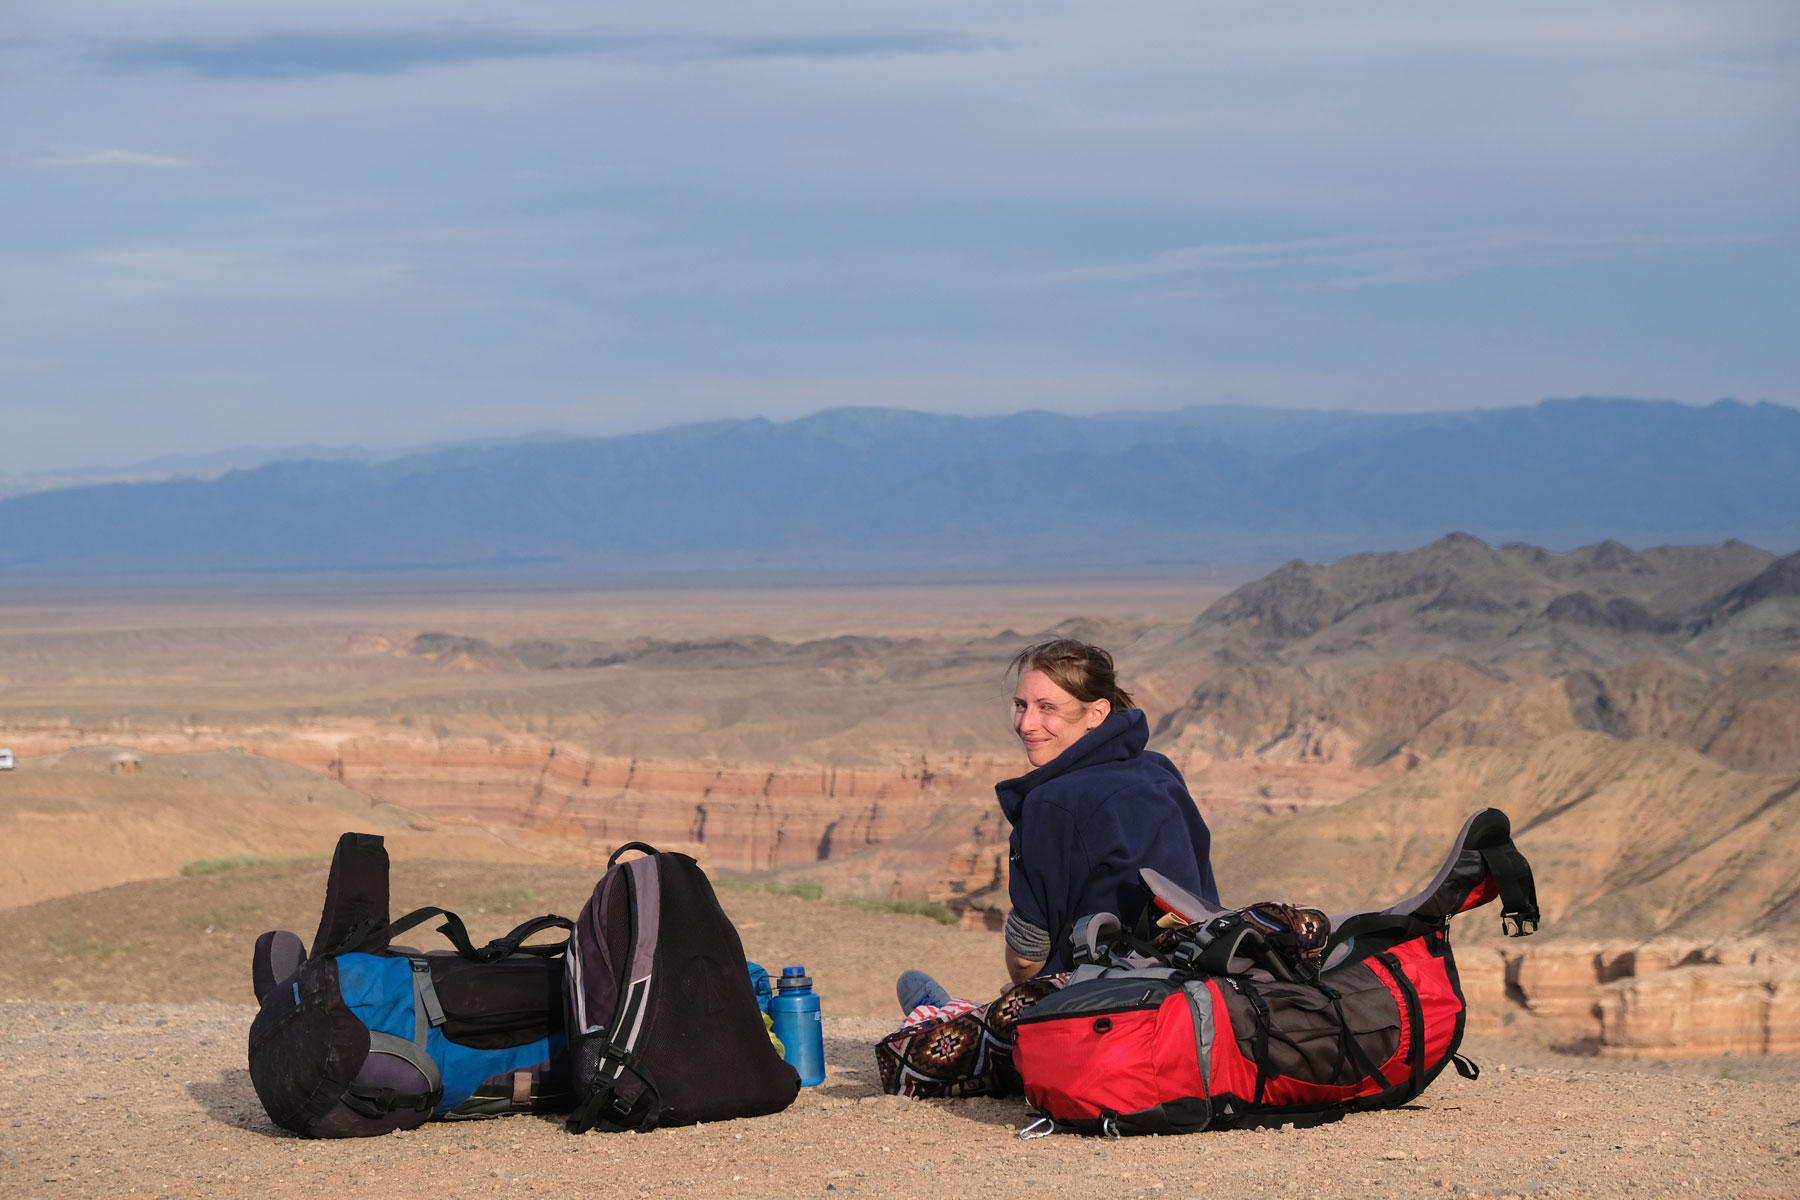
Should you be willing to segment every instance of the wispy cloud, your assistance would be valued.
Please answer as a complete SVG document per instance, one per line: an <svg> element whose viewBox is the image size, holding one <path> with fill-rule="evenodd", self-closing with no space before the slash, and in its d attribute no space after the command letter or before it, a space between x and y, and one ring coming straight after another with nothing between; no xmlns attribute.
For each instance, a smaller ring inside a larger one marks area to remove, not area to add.
<svg viewBox="0 0 1800 1200"><path fill-rule="evenodd" d="M671 63L783 58L836 59L962 53L988 48L990 44L965 34L941 31L905 31L749 36L659 33L614 34L573 32L535 32L477 25L379 31L275 31L223 38L175 37L97 42L92 53L103 65L124 70L172 70L212 79L289 79L336 75L390 76L432 67L546 57L603 57L639 63Z"/></svg>
<svg viewBox="0 0 1800 1200"><path fill-rule="evenodd" d="M342 296L348 289L370 294L405 284L409 276L407 265L398 260L371 254L357 259L318 257L318 248L294 247L246 249L143 246L92 251L54 265L54 269L114 296L179 296L240 301L320 301Z"/></svg>
<svg viewBox="0 0 1800 1200"><path fill-rule="evenodd" d="M1049 282L1123 282L1194 280L1234 273L1281 273L1313 285L1341 288L1439 282L1487 269L1537 267L1709 247L1745 239L1733 238L1629 234L1562 234L1515 232L1426 234L1376 234L1310 238L1270 242L1214 243L1181 248L1144 259L1067 271L1046 277ZM1152 299L1180 298L1192 292L1162 292Z"/></svg>
<svg viewBox="0 0 1800 1200"><path fill-rule="evenodd" d="M103 167L118 166L165 169L170 168L183 168L195 165L192 161L175 157L114 148L76 155L38 159L39 165L57 168Z"/></svg>

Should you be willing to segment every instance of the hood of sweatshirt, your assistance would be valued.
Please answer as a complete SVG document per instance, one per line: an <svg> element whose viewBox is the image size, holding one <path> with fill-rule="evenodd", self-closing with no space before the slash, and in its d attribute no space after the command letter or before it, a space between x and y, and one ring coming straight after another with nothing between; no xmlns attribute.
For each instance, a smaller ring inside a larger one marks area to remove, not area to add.
<svg viewBox="0 0 1800 1200"><path fill-rule="evenodd" d="M1147 719L1140 709L1128 709L1113 712L1056 758L1025 775L996 784L995 789L1004 813L1011 824L1017 825L1026 796L1039 785L1085 767L1135 758L1145 750L1149 736Z"/></svg>

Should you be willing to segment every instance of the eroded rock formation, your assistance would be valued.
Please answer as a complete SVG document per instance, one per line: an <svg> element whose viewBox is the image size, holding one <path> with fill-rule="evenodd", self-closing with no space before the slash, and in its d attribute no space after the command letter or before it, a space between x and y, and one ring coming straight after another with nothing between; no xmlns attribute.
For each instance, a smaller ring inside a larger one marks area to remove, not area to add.
<svg viewBox="0 0 1800 1200"><path fill-rule="evenodd" d="M1624 1057L1697 1057L1730 1054L1800 1053L1800 966L1688 966L1648 976L1622 980L1603 988L1599 1000L1602 1054Z"/></svg>
<svg viewBox="0 0 1800 1200"><path fill-rule="evenodd" d="M250 730L235 738L222 731L137 732L133 745L158 753L240 750L318 772L347 787L448 824L470 825L582 849L588 861L602 861L613 847L636 839L694 854L709 870L756 872L843 859L886 845L915 851L916 864L891 863L858 882L842 880L834 893L917 900L936 888L949 898L992 889L994 865L986 849L1005 839L992 817L992 782L1010 767L984 760L920 760L916 766L888 768L766 766L761 764L678 762L598 756L568 745L525 737L411 737L368 730ZM52 738L29 737L19 742L21 754L48 753L72 744L111 744L120 731L89 731Z"/></svg>
<svg viewBox="0 0 1800 1200"><path fill-rule="evenodd" d="M1793 943L1729 937L1715 942L1668 939L1639 944L1608 942L1478 943L1457 950L1457 960L1469 1005L1468 1027L1486 1033L1518 1032L1524 1028L1565 1048L1620 1057L1687 1057L1800 1052L1800 948Z"/></svg>

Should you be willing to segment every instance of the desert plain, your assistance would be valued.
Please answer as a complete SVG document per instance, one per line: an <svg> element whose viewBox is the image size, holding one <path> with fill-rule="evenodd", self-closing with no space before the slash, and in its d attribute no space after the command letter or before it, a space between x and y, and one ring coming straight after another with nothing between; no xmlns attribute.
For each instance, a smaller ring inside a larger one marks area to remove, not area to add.
<svg viewBox="0 0 1800 1200"><path fill-rule="evenodd" d="M1033 1195L1057 1188L1132 1195L1800 1195L1800 847L1800 601L1793 562L1739 544L1636 553L1609 544L1561 555L1452 538L1420 550L1238 579L1172 572L1117 579L572 582L366 580L0 589L0 742L19 762L1 777L0 1057L17 1091L0 1133L0 1195L337 1195L372 1190L468 1195ZM1490 908L1457 923L1479 1081L1447 1074L1401 1111L1158 1139L1017 1138L1022 1100L904 1101L880 1096L870 1045L897 1023L893 976L916 965L976 998L999 989L1005 834L990 788L1023 768L1007 722L1007 660L1024 644L1059 632L1107 644L1215 831L1215 862L1226 900L1307 899L1339 912L1394 901L1426 878L1473 807L1504 807L1537 871L1544 933L1504 942ZM542 910L573 915L613 845L637 838L694 854L710 872L753 960L810 967L826 1006L828 1079L778 1117L638 1135L572 1137L550 1118L458 1123L363 1142L308 1142L275 1128L260 1110L244 1069L251 941L265 928L312 930L332 841L347 828L384 834L395 859L394 910L443 903L488 936Z"/></svg>

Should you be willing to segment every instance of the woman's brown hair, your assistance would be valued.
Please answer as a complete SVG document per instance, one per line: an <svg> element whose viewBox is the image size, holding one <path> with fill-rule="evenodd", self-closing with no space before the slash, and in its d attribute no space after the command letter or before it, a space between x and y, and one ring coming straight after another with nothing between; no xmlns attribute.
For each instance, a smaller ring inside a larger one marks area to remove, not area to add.
<svg viewBox="0 0 1800 1200"><path fill-rule="evenodd" d="M1008 669L1021 674L1028 670L1040 670L1056 685L1084 704L1106 699L1114 712L1136 707L1130 695L1118 685L1113 658L1106 650L1074 639L1057 639L1025 647L1012 661Z"/></svg>

